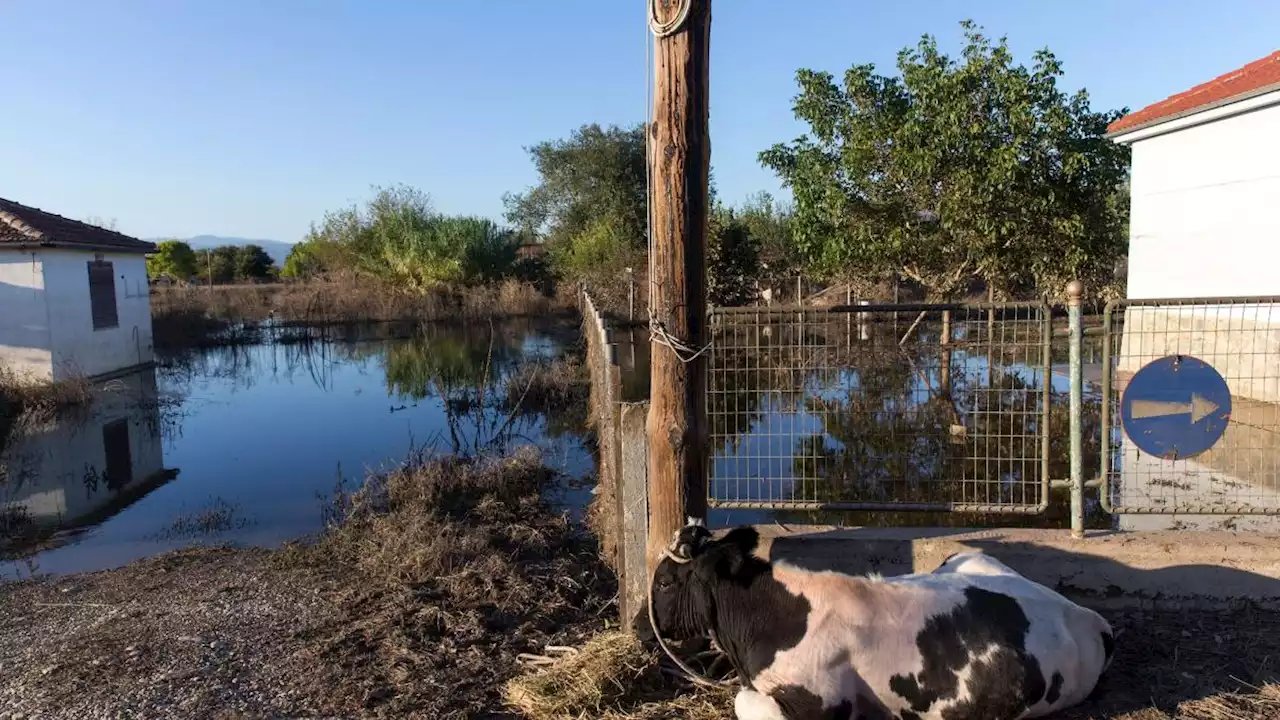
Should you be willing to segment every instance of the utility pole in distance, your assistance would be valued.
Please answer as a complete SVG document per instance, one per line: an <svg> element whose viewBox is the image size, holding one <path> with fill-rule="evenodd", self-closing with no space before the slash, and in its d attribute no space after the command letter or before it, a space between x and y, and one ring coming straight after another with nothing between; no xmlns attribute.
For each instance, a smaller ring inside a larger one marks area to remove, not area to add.
<svg viewBox="0 0 1280 720"><path fill-rule="evenodd" d="M687 516L706 518L706 472L705 355L700 354L706 341L706 291L705 260L709 207L708 185L710 148L708 130L710 0L649 0L649 22L654 35L654 94L653 123L648 127L650 231L651 394L648 419L648 506L647 569L651 575L674 532L684 525Z"/></svg>

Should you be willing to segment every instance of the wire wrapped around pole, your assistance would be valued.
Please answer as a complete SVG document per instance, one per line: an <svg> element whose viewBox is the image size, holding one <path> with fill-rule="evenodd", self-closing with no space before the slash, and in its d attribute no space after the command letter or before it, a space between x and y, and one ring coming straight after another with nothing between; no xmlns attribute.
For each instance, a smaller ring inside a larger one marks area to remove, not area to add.
<svg viewBox="0 0 1280 720"><path fill-rule="evenodd" d="M662 0L648 0L649 15L648 19L649 27L654 36L661 38L670 36L681 30L690 15L691 7L691 0L677 0L679 4L675 17L665 23L659 20L658 13L658 6Z"/></svg>

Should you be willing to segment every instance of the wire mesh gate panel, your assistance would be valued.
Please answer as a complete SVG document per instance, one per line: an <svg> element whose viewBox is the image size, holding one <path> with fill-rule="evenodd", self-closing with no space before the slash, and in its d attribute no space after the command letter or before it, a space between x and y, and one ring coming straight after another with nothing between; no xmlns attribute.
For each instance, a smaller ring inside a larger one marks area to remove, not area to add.
<svg viewBox="0 0 1280 720"><path fill-rule="evenodd" d="M1102 506L1115 514L1280 515L1280 297L1241 297L1112 301L1104 310L1103 374L1101 392L1101 430L1105 451L1101 453ZM1229 391L1229 399L1210 400L1185 390L1163 392L1164 397L1140 398L1126 392L1137 371L1154 364L1172 365L1185 358L1188 363L1210 366ZM1176 447L1155 455L1140 448L1151 447L1151 433L1181 432L1208 449L1191 457L1180 457ZM1127 402L1131 417L1157 417L1166 429L1144 430L1134 421L1126 428L1121 416ZM1230 419L1213 428L1214 412ZM1139 414L1131 408L1144 401L1149 409ZM1215 432L1212 437L1196 437L1196 431Z"/></svg>
<svg viewBox="0 0 1280 720"><path fill-rule="evenodd" d="M718 308L711 312L706 404L710 449L708 499L711 508L898 510L1039 513L1048 503L1052 373L1050 363L1051 315L1047 305L1032 303L941 304Z"/></svg>

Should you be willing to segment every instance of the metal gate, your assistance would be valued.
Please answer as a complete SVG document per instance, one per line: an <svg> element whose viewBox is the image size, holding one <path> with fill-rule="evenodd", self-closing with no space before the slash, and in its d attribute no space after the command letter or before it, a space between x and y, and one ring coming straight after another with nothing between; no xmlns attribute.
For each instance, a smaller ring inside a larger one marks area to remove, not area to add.
<svg viewBox="0 0 1280 720"><path fill-rule="evenodd" d="M1113 301L1103 312L1103 369L1099 399L1102 446L1099 479L1103 509L1114 514L1260 515L1280 514L1280 297L1225 297Z"/></svg>
<svg viewBox="0 0 1280 720"><path fill-rule="evenodd" d="M1042 303L980 303L717 308L710 312L706 402L709 441L708 499L710 507L812 510L941 510L992 513L1041 513L1048 505L1051 473L1066 477L1066 457L1054 466L1054 450L1065 452L1066 442L1052 442L1058 426L1066 430L1065 374L1053 374L1051 307Z"/></svg>

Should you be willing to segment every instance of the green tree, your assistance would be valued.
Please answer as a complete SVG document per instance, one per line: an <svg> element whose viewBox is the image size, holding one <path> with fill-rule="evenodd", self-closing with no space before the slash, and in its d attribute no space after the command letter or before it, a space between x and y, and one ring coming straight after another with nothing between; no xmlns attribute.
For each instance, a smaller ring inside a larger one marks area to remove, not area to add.
<svg viewBox="0 0 1280 720"><path fill-rule="evenodd" d="M168 277L175 280L187 281L197 273L197 257L194 251L187 243L177 240L166 240L157 243L156 252L146 258L147 273L150 278Z"/></svg>
<svg viewBox="0 0 1280 720"><path fill-rule="evenodd" d="M792 213L790 208L778 204L768 192L760 192L747 200L736 213L756 240L759 250L760 267L757 274L761 281L771 284L786 278L791 278L802 271L802 259L792 233Z"/></svg>
<svg viewBox="0 0 1280 720"><path fill-rule="evenodd" d="M576 129L568 139L546 141L527 149L540 179L537 185L521 194L506 194L507 220L522 230L529 230L553 240L574 236L584 232L595 219L605 217L618 224L620 230L634 235L638 244L643 246L647 203L645 138L642 124L624 128L613 126L602 128L597 124L589 124Z"/></svg>
<svg viewBox="0 0 1280 720"><path fill-rule="evenodd" d="M238 247L231 245L226 245L203 251L198 257L199 266L197 275L206 281L215 284L228 284L236 281L236 271L238 254Z"/></svg>
<svg viewBox="0 0 1280 720"><path fill-rule="evenodd" d="M759 239L737 213L731 208L718 205L713 210L709 219L707 257L707 296L710 303L717 306L738 306L748 304L756 297L755 280L759 265Z"/></svg>
<svg viewBox="0 0 1280 720"><path fill-rule="evenodd" d="M578 128L566 139L542 142L528 149L539 177L538 184L522 193L504 195L507 220L521 230L545 238L555 270L561 275L603 288L618 281L627 266L636 267L643 262L647 239L646 151L643 125L604 128L594 123Z"/></svg>
<svg viewBox="0 0 1280 720"><path fill-rule="evenodd" d="M286 257L285 262L280 274L283 278L302 279L312 278L324 273L326 268L325 252L327 248L321 240L304 240L293 245Z"/></svg>
<svg viewBox="0 0 1280 720"><path fill-rule="evenodd" d="M253 244L236 247L235 266L236 281L270 280L274 273L274 263L270 256L261 246Z"/></svg>
<svg viewBox="0 0 1280 720"><path fill-rule="evenodd" d="M292 264L286 259L286 268L291 276L340 266L414 290L425 290L443 283L478 283L505 277L511 273L517 257L517 242L515 234L485 218L442 215L435 211L428 196L419 190L405 186L377 189L374 197L363 207L352 207L328 213L318 228L314 226L302 244L304 248Z"/></svg>
<svg viewBox="0 0 1280 720"><path fill-rule="evenodd" d="M1048 49L1036 52L1032 68L1014 64L1005 39L992 45L972 22L961 23L967 43L960 62L941 54L932 36L898 54L898 77L877 75L872 65L854 65L838 84L829 73L800 69L794 112L811 130L795 142L778 144L760 154L762 164L776 171L795 196L794 236L806 262L820 275L871 280L902 274L920 283L935 297L950 296L978 277L1002 294L1028 290L1055 295L1074 276L1095 287L1112 274L1115 262L1124 248L1127 206L1118 199L1128 164L1128 150L1102 137L1108 124L1124 111L1093 112L1085 90L1068 96L1056 86L1063 67Z"/></svg>

